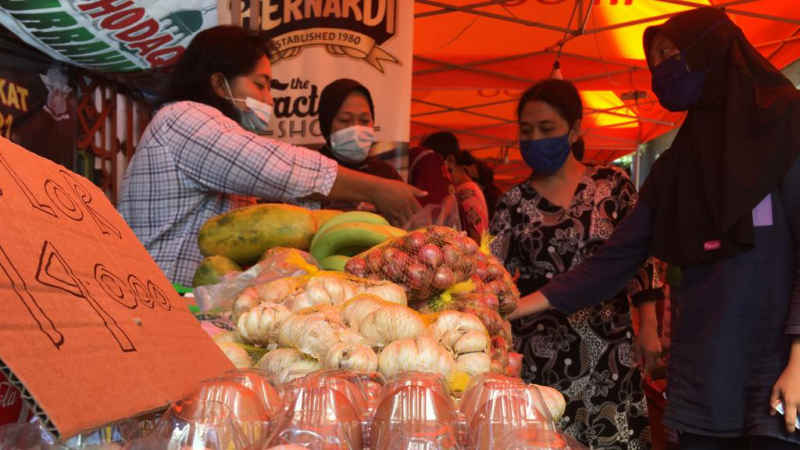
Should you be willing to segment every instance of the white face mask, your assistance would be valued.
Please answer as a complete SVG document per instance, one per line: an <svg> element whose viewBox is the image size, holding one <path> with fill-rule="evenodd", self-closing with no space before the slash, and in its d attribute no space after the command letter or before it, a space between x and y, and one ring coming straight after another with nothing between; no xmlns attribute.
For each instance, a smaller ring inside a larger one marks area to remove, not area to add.
<svg viewBox="0 0 800 450"><path fill-rule="evenodd" d="M340 160L350 164L355 164L363 162L367 157L371 147L375 140L375 133L373 128L359 125L355 125L335 132L330 135L331 149L335 157Z"/></svg>
<svg viewBox="0 0 800 450"><path fill-rule="evenodd" d="M225 86L229 95L227 98L239 106L243 106L247 109L240 109L240 124L247 130L260 134L265 134L268 130L268 125L272 115L273 111L272 105L259 101L251 97L240 98L234 97L227 79L225 79Z"/></svg>

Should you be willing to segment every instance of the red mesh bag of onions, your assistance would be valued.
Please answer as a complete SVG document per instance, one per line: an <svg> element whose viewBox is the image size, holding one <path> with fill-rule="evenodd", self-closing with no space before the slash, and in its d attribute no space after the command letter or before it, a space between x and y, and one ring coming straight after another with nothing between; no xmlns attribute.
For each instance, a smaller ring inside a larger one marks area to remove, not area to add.
<svg viewBox="0 0 800 450"><path fill-rule="evenodd" d="M465 232L460 232L448 227L438 226L429 226L410 232L402 237L390 240L380 245L353 257L348 261L345 268L348 273L364 278L389 280L405 287L410 302L417 303L431 299L455 284L470 279L474 273L476 263L481 253L476 242L467 236Z"/></svg>
<svg viewBox="0 0 800 450"><path fill-rule="evenodd" d="M515 282L499 260L488 253L488 239L480 247L463 232L440 226L429 226L410 232L404 236L386 242L350 259L346 265L346 271L357 276L375 279L386 279L404 286L412 306L425 311L439 311L449 309L459 309L459 305L472 305L497 311L504 316L512 312L516 307L519 295ZM465 289L464 282L470 282Z"/></svg>
<svg viewBox="0 0 800 450"><path fill-rule="evenodd" d="M465 295L469 298L465 300L474 301L499 311L501 315L506 316L515 310L520 296L515 282L500 261L492 255L481 251L476 255L475 270L471 277L476 289Z"/></svg>

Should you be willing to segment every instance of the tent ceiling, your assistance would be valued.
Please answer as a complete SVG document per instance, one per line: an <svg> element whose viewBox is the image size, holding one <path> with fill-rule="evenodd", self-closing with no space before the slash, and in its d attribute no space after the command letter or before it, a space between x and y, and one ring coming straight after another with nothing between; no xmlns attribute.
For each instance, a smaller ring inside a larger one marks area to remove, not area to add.
<svg viewBox="0 0 800 450"><path fill-rule="evenodd" d="M499 184L509 185L528 174L516 147L516 101L521 92L536 81L550 76L554 60L559 59L564 78L575 82L581 91L585 106L584 126L588 161L606 163L633 151L641 144L678 126L683 116L663 110L650 90L650 77L644 59L640 38L645 27L665 21L670 16L697 6L723 7L759 50L777 66L781 68L800 58L800 9L794 0L415 0L415 32L411 129L412 143L432 131L449 130L456 132L463 147L477 156L495 162Z"/></svg>

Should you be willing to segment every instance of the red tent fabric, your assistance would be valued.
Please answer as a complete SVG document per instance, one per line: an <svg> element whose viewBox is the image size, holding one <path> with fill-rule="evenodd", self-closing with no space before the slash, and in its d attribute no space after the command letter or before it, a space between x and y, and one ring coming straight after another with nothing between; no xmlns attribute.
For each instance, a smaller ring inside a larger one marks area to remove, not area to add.
<svg viewBox="0 0 800 450"><path fill-rule="evenodd" d="M800 58L800 11L795 0L482 0L416 0L412 114L411 121L412 142L435 130L455 131L463 147L476 156L494 162L499 184L508 186L523 179L529 171L521 161L516 144L516 101L521 92L536 81L551 76L554 61L559 60L563 76L578 85L585 103L584 127L588 161L605 163L636 150L639 145L678 126L683 116L663 110L650 90L650 76L645 63L641 40L642 32L647 26L663 22L670 16L697 6L723 7L764 55L780 68Z"/></svg>

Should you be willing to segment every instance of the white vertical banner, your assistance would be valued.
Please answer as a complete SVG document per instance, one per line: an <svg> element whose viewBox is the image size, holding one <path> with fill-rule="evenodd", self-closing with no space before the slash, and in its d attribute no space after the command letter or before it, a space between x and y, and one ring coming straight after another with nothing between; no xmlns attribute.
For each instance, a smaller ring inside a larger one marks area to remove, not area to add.
<svg viewBox="0 0 800 450"><path fill-rule="evenodd" d="M315 145L324 143L317 118L320 92L328 83L341 78L350 78L362 83L371 93L375 108L375 124L379 143L372 150L373 154L380 154L404 172L410 131L411 82L412 73L414 5L412 0L264 0L262 4L262 26L277 48L272 64L273 80L274 117L271 123L272 138L302 145Z"/></svg>

